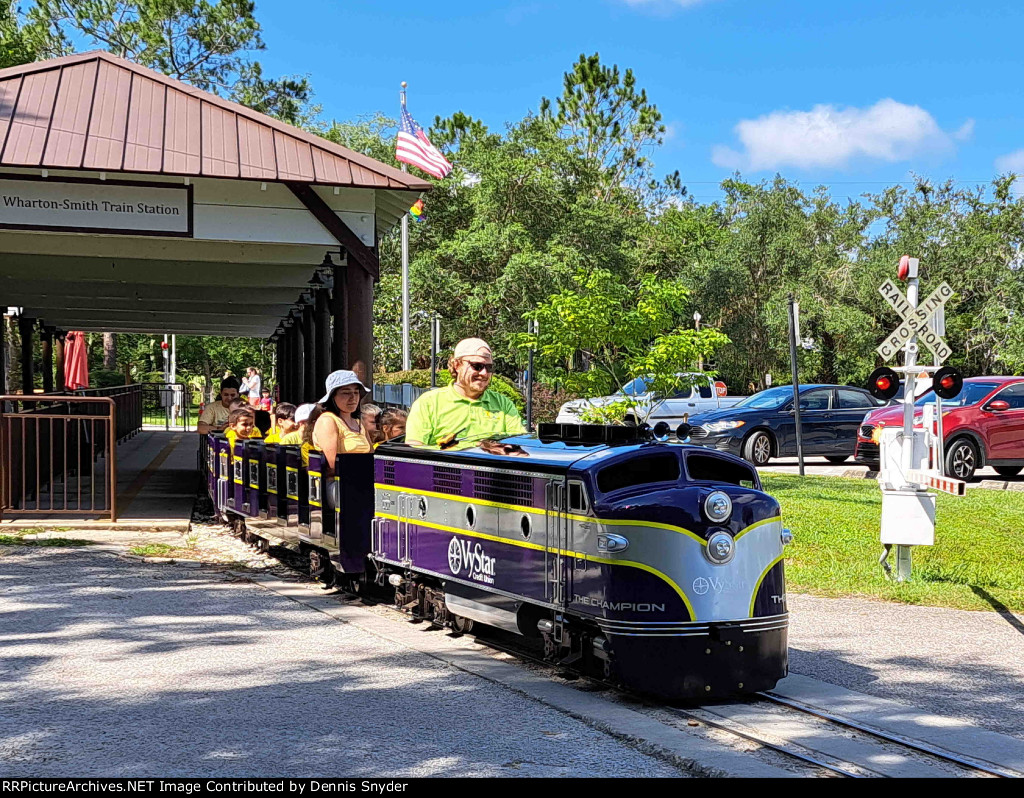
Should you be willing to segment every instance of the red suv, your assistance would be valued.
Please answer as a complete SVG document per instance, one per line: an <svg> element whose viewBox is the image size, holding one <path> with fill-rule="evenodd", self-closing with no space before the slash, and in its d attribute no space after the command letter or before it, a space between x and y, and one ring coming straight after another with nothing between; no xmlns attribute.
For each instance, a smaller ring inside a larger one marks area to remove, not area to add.
<svg viewBox="0 0 1024 798"><path fill-rule="evenodd" d="M1024 469L1024 377L974 377L965 379L962 390L954 399L942 400L945 474L964 480L971 479L978 468L992 466L1001 476L1014 476ZM878 470L880 460L879 445L873 436L879 427L903 426L903 405L891 405L868 413L858 431L854 459L874 470ZM934 393L930 390L916 400L915 424L920 425L923 405L934 402Z"/></svg>

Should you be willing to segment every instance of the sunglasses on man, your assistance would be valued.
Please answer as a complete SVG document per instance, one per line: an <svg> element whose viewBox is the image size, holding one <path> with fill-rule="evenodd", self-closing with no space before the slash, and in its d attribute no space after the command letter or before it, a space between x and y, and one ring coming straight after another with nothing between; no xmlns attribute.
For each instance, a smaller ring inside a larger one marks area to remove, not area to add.
<svg viewBox="0 0 1024 798"><path fill-rule="evenodd" d="M493 372L494 367L494 363L482 363L478 362L466 361L467 363L475 372L479 373L485 370Z"/></svg>

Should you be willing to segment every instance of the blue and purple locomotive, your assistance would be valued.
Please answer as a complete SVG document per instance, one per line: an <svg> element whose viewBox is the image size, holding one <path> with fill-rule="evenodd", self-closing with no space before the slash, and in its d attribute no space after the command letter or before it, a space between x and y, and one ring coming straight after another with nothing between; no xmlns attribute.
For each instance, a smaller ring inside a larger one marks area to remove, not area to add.
<svg viewBox="0 0 1024 798"><path fill-rule="evenodd" d="M359 590L373 583L394 589L396 606L436 624L467 632L475 621L542 642L546 659L614 680L632 689L670 699L721 697L769 689L787 673L787 615L783 554L790 532L783 530L778 502L762 491L755 468L735 456L663 440L642 429L580 425L541 425L539 436L514 436L451 452L391 442L378 447L374 455L339 455L336 474L328 479L317 452L311 455L308 471L292 465L300 483L283 503L261 500L272 480L256 473L272 467L279 474L291 448L238 442L242 464L219 477L221 459L209 457L211 494L223 513L249 519L246 532L307 552L313 572ZM284 488L275 473L276 498ZM211 435L214 451L221 436Z"/></svg>

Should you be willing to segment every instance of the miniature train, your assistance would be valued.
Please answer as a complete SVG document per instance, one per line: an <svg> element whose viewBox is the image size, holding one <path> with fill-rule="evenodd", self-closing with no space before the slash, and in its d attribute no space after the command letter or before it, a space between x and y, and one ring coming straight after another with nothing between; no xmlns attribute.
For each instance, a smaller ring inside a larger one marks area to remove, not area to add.
<svg viewBox="0 0 1024 798"><path fill-rule="evenodd" d="M541 426L539 435L502 438L498 455L493 445L446 452L389 441L370 454L339 455L334 476L327 478L321 454L313 450L304 469L299 447L238 440L232 456L223 434L203 436L203 455L209 492L218 512L249 535L304 553L314 575L357 591L376 585L393 590L396 606L436 624L467 632L475 621L543 642L545 658L665 699L716 698L770 689L788 672L787 614L783 552L792 535L782 527L779 504L762 490L756 469L735 456L668 441L664 430L555 424Z"/></svg>

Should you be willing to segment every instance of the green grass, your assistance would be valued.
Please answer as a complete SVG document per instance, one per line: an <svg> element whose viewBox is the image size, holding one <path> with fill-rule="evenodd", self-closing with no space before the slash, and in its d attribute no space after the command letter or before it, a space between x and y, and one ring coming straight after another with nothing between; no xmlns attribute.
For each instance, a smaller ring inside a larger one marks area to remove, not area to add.
<svg viewBox="0 0 1024 798"><path fill-rule="evenodd" d="M129 548L129 553L134 555L148 557L170 557L176 554L181 554L183 550L177 547L161 543L152 543Z"/></svg>
<svg viewBox="0 0 1024 798"><path fill-rule="evenodd" d="M963 498L938 493L935 545L913 547L913 580L902 584L889 581L877 561L883 550L879 541L881 493L876 481L762 474L763 485L782 505L783 523L794 531L795 542L787 548L787 581L790 591L826 596L858 596L915 604L978 610L1005 609L1024 612L1024 493L973 489Z"/></svg>
<svg viewBox="0 0 1024 798"><path fill-rule="evenodd" d="M92 545L92 541L79 539L67 538L25 539L25 535L42 533L43 529L31 528L27 529L14 531L10 534L0 534L0 545L35 547L71 547Z"/></svg>

